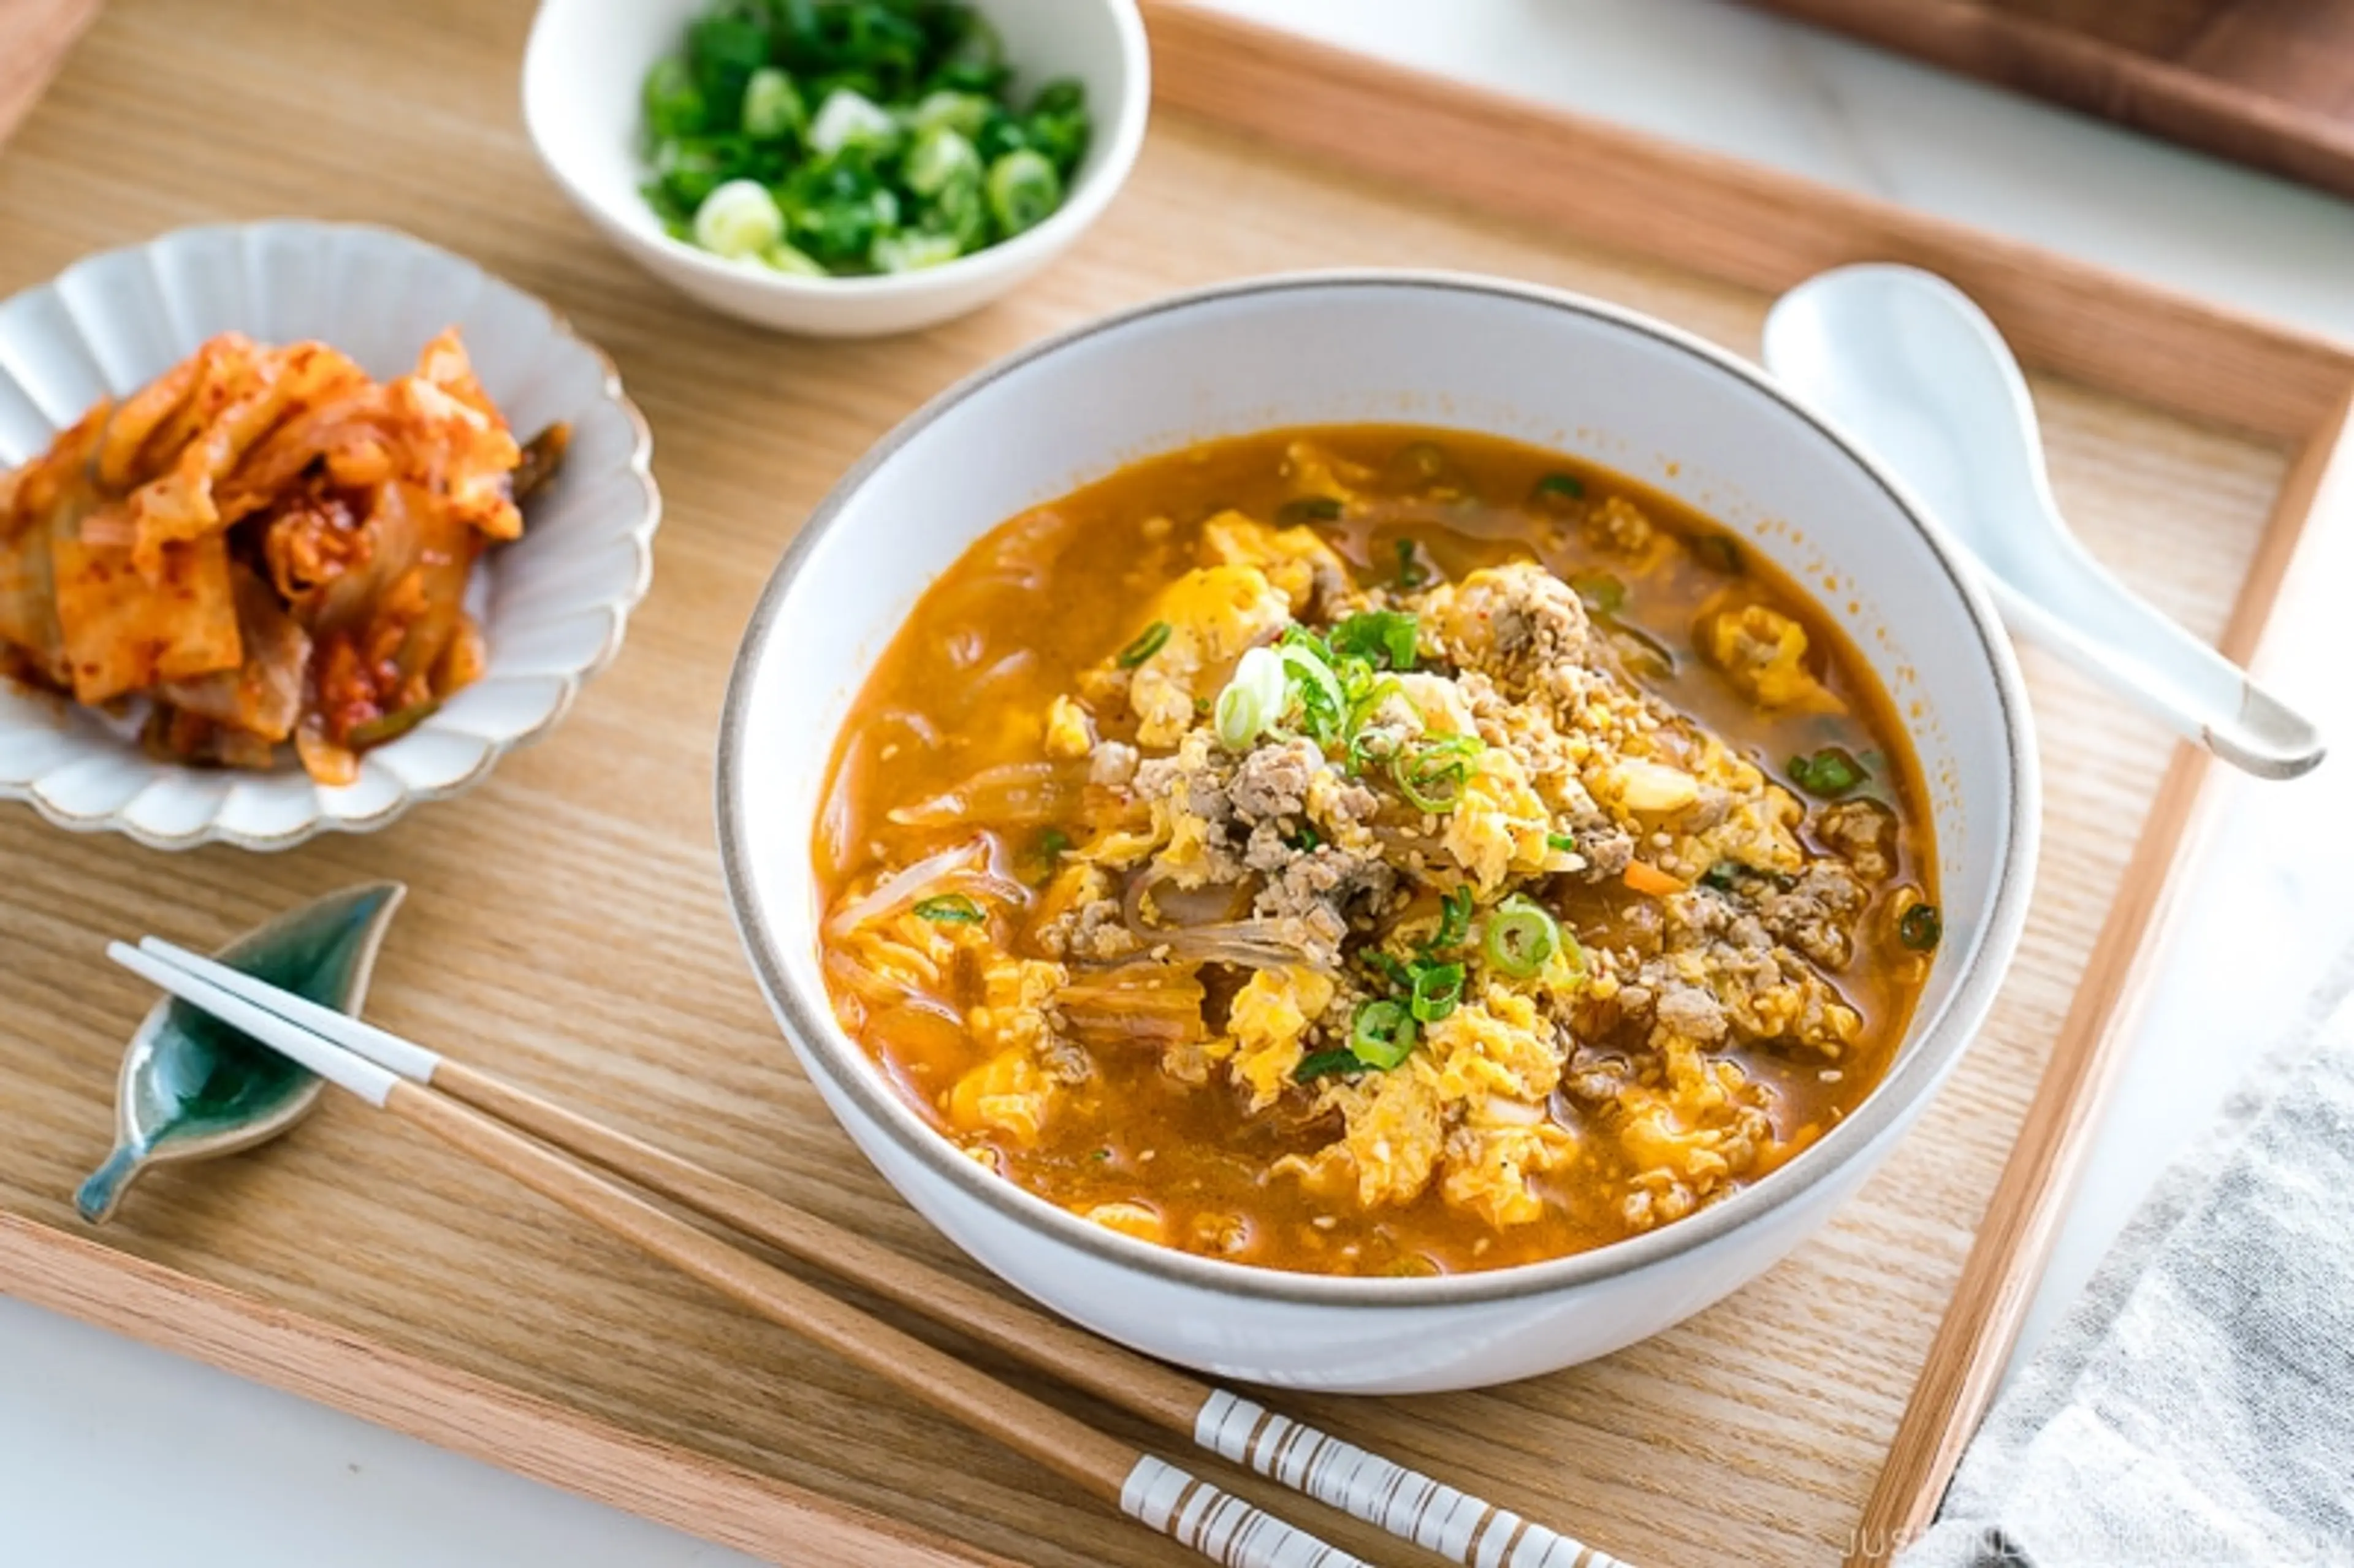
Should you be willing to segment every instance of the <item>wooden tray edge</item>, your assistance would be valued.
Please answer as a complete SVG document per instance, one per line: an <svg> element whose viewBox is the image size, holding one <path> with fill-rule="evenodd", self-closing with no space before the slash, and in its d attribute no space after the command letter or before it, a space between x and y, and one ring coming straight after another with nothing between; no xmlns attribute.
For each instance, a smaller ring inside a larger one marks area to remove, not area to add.
<svg viewBox="0 0 2354 1568"><path fill-rule="evenodd" d="M1156 101L1345 166L1743 286L1778 292L1829 267L1867 260L1909 262L1946 275L1979 302L2029 362L2193 418L2300 443L2328 418L2354 376L2354 345L2261 319L2030 245L1780 172L1310 40L1182 0L1143 0L1153 48Z"/></svg>
<svg viewBox="0 0 2354 1568"><path fill-rule="evenodd" d="M816 1559L851 1568L1012 1568L1011 1564L808 1490L635 1436L573 1410L15 1214L0 1211L0 1292L353 1414L398 1432L780 1564Z"/></svg>
<svg viewBox="0 0 2354 1568"><path fill-rule="evenodd" d="M2221 768L2206 752L2187 744L2178 748L2158 789L2038 1086L1870 1499L1849 1558L1849 1568L1881 1563L1925 1531L1969 1441L1996 1394L2134 1038L2190 877L2216 825L2224 794ZM2334 418L2309 440L2281 491L2258 554L2218 647L2243 664L2257 658L2266 620L2284 595L2296 554L2320 516L2354 524L2354 390L2349 390Z"/></svg>
<svg viewBox="0 0 2354 1568"><path fill-rule="evenodd" d="M1904 6L1832 0L1744 0L1747 4L1953 71L2341 195L2354 196L2354 130L2317 111L2036 19L1948 0L1912 0Z"/></svg>

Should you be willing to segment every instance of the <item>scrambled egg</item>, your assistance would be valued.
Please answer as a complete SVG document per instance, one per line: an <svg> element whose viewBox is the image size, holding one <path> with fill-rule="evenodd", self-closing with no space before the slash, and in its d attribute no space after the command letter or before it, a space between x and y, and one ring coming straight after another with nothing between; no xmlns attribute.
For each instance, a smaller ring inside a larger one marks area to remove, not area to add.
<svg viewBox="0 0 2354 1568"><path fill-rule="evenodd" d="M1442 845L1469 874L1482 895L1497 892L1510 874L1534 874L1545 869L1553 854L1548 841L1552 827L1552 816L1529 783L1524 768L1513 754L1498 747L1481 753L1456 806L1446 816Z"/></svg>
<svg viewBox="0 0 2354 1568"><path fill-rule="evenodd" d="M1343 585L1348 581L1345 567L1336 553L1310 527L1272 528L1229 509L1204 524L1203 552L1211 564L1247 566L1260 569L1270 583L1286 594L1293 615L1304 614L1311 604L1320 573L1330 584Z"/></svg>
<svg viewBox="0 0 2354 1568"><path fill-rule="evenodd" d="M1167 639L1134 667L1129 688L1129 705L1139 720L1139 743L1150 747L1173 746L1198 717L1196 704L1207 702L1235 660L1255 643L1271 637L1289 621L1290 599L1256 567L1228 565L1193 569L1158 595L1147 621L1168 626Z"/></svg>
<svg viewBox="0 0 2354 1568"><path fill-rule="evenodd" d="M1812 712L1843 712L1844 705L1805 667L1809 640L1798 621L1766 606L1753 604L1718 613L1705 620L1703 647L1709 658L1742 693L1766 708Z"/></svg>
<svg viewBox="0 0 2354 1568"><path fill-rule="evenodd" d="M1303 967L1257 970L1231 1003L1227 1037L1212 1044L1207 1051L1213 1060L1230 1060L1233 1075L1250 1090L1252 1110L1268 1107L1288 1086L1304 1055L1303 1042L1312 1023L1333 1003L1335 983L1325 975Z"/></svg>

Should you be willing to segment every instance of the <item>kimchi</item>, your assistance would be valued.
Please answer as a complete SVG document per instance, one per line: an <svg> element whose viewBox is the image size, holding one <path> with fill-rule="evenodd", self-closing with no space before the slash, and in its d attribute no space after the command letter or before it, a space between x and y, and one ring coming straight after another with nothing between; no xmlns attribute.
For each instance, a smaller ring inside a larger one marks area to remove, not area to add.
<svg viewBox="0 0 2354 1568"><path fill-rule="evenodd" d="M568 435L560 424L520 444L476 377L454 328L429 343L410 374L379 383L337 349L313 341L276 348L225 333L130 397L100 402L32 461L0 477L0 672L88 705L125 713L143 704L142 742L154 757L192 764L270 768L285 744L321 784L351 783L363 752L410 730L484 668L483 637L464 606L471 576L484 550L521 535L520 500L557 467Z"/></svg>

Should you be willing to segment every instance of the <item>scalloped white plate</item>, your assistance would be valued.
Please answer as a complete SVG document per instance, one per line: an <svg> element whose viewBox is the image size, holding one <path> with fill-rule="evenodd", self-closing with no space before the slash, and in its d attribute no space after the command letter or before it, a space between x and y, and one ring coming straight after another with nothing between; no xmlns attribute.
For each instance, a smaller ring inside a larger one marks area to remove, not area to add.
<svg viewBox="0 0 2354 1568"><path fill-rule="evenodd" d="M629 613L647 589L661 498L650 473L651 437L610 361L545 304L460 257L397 231L365 226L292 220L189 228L79 261L51 282L0 302L0 467L22 463L101 397L128 395L225 329L273 344L316 338L344 350L378 378L405 373L431 335L457 324L484 387L524 440L556 419L572 423L572 443L557 479L527 505L525 537L484 555L471 596L488 644L486 673L406 736L365 754L358 780L345 788L320 787L291 763L270 773L195 768L151 760L104 715L0 682L0 800L26 800L48 820L75 831L114 831L162 850L225 842L257 850L286 849L324 831L366 832L387 825L416 802L454 796L485 778L500 755L552 729L583 684L620 651Z"/></svg>

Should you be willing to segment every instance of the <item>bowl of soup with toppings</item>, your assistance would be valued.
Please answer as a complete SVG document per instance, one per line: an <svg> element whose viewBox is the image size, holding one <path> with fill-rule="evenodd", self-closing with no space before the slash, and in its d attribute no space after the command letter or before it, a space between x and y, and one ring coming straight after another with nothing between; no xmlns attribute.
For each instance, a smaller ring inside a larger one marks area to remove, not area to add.
<svg viewBox="0 0 2354 1568"><path fill-rule="evenodd" d="M1492 1383L1601 1354L1712 1303L1794 1247L1872 1169L1959 1057L2016 943L2034 859L2034 758L2016 670L1985 599L1902 490L1752 369L1676 330L1587 300L1484 280L1383 273L1265 279L1150 305L1044 343L950 390L903 425L839 485L781 564L747 635L722 727L719 820L731 895L754 964L802 1063L855 1140L921 1212L1015 1287L1125 1343L1221 1374L1291 1386L1394 1391Z"/></svg>

